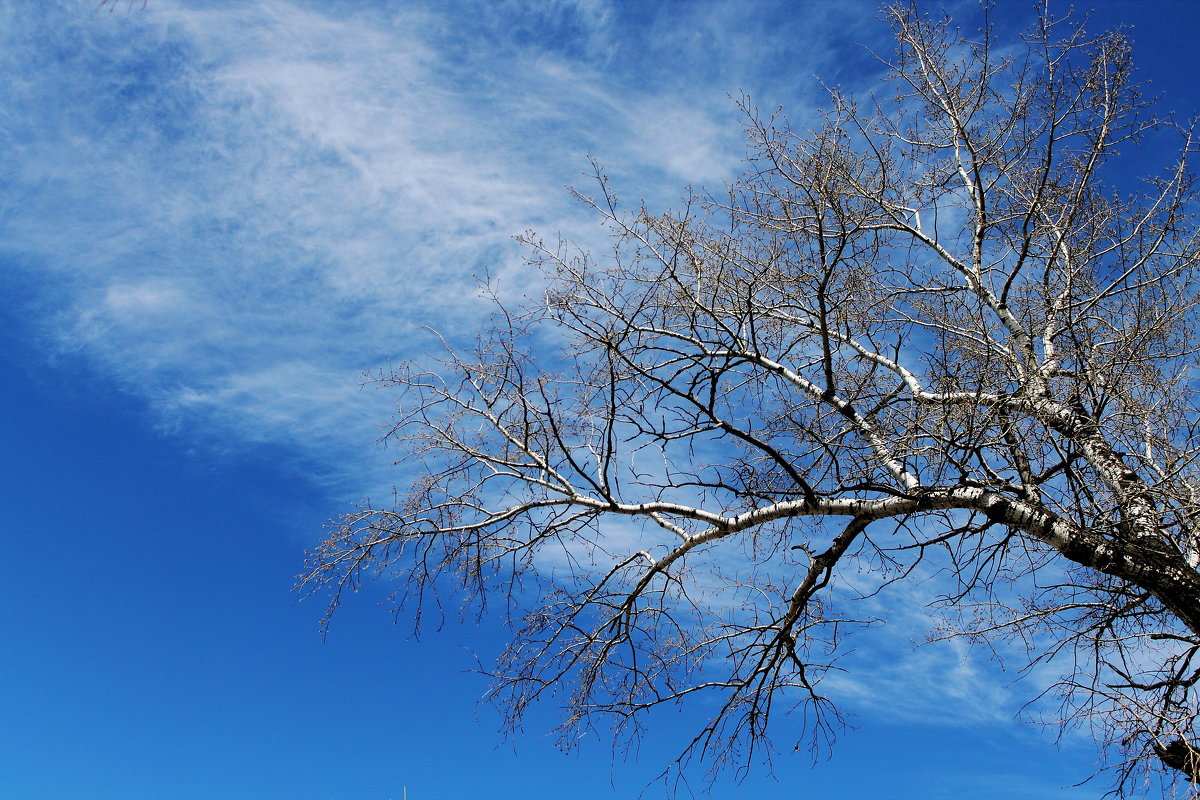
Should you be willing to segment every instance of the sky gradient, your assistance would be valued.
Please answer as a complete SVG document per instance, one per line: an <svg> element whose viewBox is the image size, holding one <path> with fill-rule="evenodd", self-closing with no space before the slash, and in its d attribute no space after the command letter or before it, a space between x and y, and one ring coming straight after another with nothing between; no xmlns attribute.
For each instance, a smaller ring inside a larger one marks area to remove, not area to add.
<svg viewBox="0 0 1200 800"><path fill-rule="evenodd" d="M362 387L364 373L436 353L435 327L453 341L469 341L490 310L477 289L485 274L512 300L537 287L512 236L531 229L604 248L603 234L563 187L585 186L589 155L603 164L621 196L666 209L688 185L718 187L740 169L743 143L733 96L784 109L798 128L822 106L823 84L861 95L876 87L890 39L871 2L606 2L602 0L398 2L154 0L98 9L93 1L13 0L0 11L0 328L0 619L6 629L0 664L0 796L19 798L401 798L622 798L636 796L682 747L703 711L657 714L638 752L612 754L606 741L583 741L566 756L555 748L553 706L537 708L518 737L503 741L495 712L477 704L488 682L472 671L504 642L497 622L450 619L418 640L380 604L387 587L369 587L342 608L326 641L318 635L321 601L299 602L291 587L324 523L363 497L385 498L397 480L393 452L375 446L392 410L387 393ZM837 686L856 727L814 765L808 754L779 753L774 778L760 766L718 782L713 797L1096 797L1102 787L1067 788L1089 776L1095 755L1088 742L1017 724L1013 717L1037 688L957 647L911 649L926 616L916 603L856 658L866 674ZM1146 90L1184 120L1200 113L1193 52L1199 27L1189 0L1096 1L1090 28L1129 25ZM1002 1L994 22L1003 43L1032 21L1032 3ZM925 3L973 26L975 3ZM1131 153L1136 168L1154 171L1161 153Z"/></svg>

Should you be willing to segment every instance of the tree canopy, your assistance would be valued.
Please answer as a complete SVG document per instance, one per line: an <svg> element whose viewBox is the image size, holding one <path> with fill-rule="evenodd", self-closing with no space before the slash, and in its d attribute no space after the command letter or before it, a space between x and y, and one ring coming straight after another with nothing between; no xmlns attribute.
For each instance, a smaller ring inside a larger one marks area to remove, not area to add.
<svg viewBox="0 0 1200 800"><path fill-rule="evenodd" d="M745 171L720 192L694 192L672 213L623 208L599 167L595 191L577 194L611 229L612 249L599 255L531 234L524 237L547 288L516 310L501 306L471 352L447 350L439 369L399 368L380 379L403 390L393 437L420 476L392 507L365 506L333 527L304 578L309 587L330 586L334 605L365 577L390 576L402 611L415 614L442 589L502 603L512 624L512 643L494 668L493 699L513 726L532 702L552 692L565 697L564 740L595 724L635 737L648 709L708 695L713 712L682 755L715 769L751 758L775 736L824 742L839 725L838 697L821 683L854 636L868 636L879 615L857 610L916 574L937 576L935 636L967 639L1057 669L1055 695L1062 725L1087 727L1105 750L1116 790L1132 791L1147 775L1192 786L1200 776L1196 685L1200 678L1200 492L1192 435L1198 422L1195 344L1197 246L1191 129L1155 115L1138 90L1127 37L1045 17L1019 42L998 44L986 27L972 36L903 3L883 9L898 43L879 94L857 99L832 91L829 111L810 128L742 102L749 150ZM1174 158L1159 172L1134 185L1120 157L1173 134Z"/></svg>

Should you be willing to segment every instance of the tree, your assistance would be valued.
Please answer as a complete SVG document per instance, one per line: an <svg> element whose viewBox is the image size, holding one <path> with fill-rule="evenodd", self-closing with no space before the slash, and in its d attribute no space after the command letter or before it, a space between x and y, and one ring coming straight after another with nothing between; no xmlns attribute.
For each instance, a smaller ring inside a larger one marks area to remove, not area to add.
<svg viewBox="0 0 1200 800"><path fill-rule="evenodd" d="M860 102L833 91L830 111L807 132L743 102L749 143L748 169L720 195L691 194L676 213L624 212L600 169L596 194L579 196L612 229L613 249L599 258L563 242L524 238L547 279L545 294L513 312L501 306L471 353L448 352L438 370L404 368L380 377L404 391L393 432L422 474L392 508L363 507L338 523L314 557L305 582L333 589L332 607L367 575L396 574L400 608L416 612L447 585L477 601L502 597L515 632L496 668L493 698L514 726L530 702L555 691L568 694L564 736L600 723L635 737L648 710L703 694L720 700L685 752L717 769L768 744L768 722L783 715L819 744L837 728L838 710L820 683L843 651L846 635L872 622L854 604L922 571L942 577L941 632L1057 665L1064 724L1089 726L1110 757L1117 790L1128 791L1143 772L1188 785L1200 780L1197 683L1200 679L1200 484L1192 438L1197 426L1195 183L1186 166L1192 132L1151 114L1135 83L1128 40L1044 17L1018 48L998 49L986 27L974 40L902 3L883 10L897 37L886 96ZM1123 193L1120 153L1178 132L1178 158L1166 171Z"/></svg>

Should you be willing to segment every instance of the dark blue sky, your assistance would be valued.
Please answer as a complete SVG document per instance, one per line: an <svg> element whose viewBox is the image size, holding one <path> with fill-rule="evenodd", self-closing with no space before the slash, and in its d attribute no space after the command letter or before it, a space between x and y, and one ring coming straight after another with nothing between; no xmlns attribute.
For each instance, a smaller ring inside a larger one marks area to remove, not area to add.
<svg viewBox="0 0 1200 800"><path fill-rule="evenodd" d="M6 637L0 655L0 796L19 798L400 798L589 798L632 797L664 767L701 716L659 713L640 751L613 761L605 742L590 740L566 757L554 748L555 708L538 708L520 735L504 743L494 711L476 705L488 683L470 670L504 641L497 623L455 619L414 642L379 604L387 589L372 586L343 607L326 642L317 634L321 600L299 602L291 587L324 523L364 495L383 496L398 477L374 442L390 412L387 394L359 387L362 371L432 352L423 323L465 338L483 318L472 277L485 264L518 294L525 280L511 236L530 226L596 244L598 235L562 190L598 155L627 195L669 205L685 184L717 184L738 169L741 136L727 92L750 91L765 107L784 102L795 121L814 109L817 74L863 90L874 79L858 42L886 49L887 35L868 2L822 3L512 3L152 2L106 13L92 3L17 2L0 7L0 193L0 543L0 605ZM1097 796L1099 788L1062 789L1087 777L1095 752L1074 737L1057 750L1049 734L1011 721L1034 687L992 670L982 658L947 649L906 654L904 633L878 651L876 698L848 697L857 721L826 762L784 752L777 760L778 783L761 770L718 784L714 797L811 796L1026 798ZM1200 110L1193 60L1198 25L1187 0L1095 3L1097 25L1131 24L1142 74L1184 118ZM1003 3L999 28L1010 31L1028 4Z"/></svg>

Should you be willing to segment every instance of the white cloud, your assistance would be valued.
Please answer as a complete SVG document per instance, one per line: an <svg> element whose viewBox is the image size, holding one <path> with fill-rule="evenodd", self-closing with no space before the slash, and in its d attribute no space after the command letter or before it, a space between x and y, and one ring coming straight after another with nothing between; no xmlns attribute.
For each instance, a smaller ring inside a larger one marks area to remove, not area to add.
<svg viewBox="0 0 1200 800"><path fill-rule="evenodd" d="M104 309L115 318L129 318L136 321L178 311L185 302L182 292L167 280L148 280L139 283L115 284L108 287L103 302Z"/></svg>
<svg viewBox="0 0 1200 800"><path fill-rule="evenodd" d="M1 281L24 288L30 329L49 347L79 352L126 390L149 400L168 426L232 442L285 442L339 474L387 416L387 395L357 392L358 376L390 359L420 357L432 341L417 334L419 324L468 333L485 315L473 276L485 269L521 291L537 287L510 237L528 228L597 243L598 233L562 187L581 182L588 152L608 164L622 194L659 206L674 203L684 184L717 184L739 168L740 136L726 91L809 81L827 50L815 32L832 23L823 3L735 12L724 3L696 3L665 11L598 0L561 0L552 4L462 2L338 6L297 0L268 0L253 4L155 2L126 14L109 14L75 3L0 8L0 36L9 88L0 94L0 133L9 146L2 166L9 202L0 221L0 249L14 267ZM790 70L779 70L771 51L783 41L800 41L787 30L811 31Z"/></svg>

